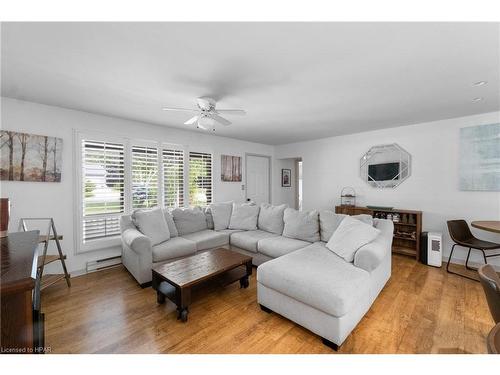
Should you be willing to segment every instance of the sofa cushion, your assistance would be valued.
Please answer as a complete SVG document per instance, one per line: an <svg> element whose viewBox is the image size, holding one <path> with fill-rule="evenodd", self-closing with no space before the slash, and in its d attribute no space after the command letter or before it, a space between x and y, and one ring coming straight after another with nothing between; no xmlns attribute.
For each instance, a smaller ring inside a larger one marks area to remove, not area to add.
<svg viewBox="0 0 500 375"><path fill-rule="evenodd" d="M210 208L212 214L214 225L214 230L219 230L228 229L232 212L233 202L229 202L211 203Z"/></svg>
<svg viewBox="0 0 500 375"><path fill-rule="evenodd" d="M277 234L267 232L259 230L255 230L253 231L247 231L236 233L231 234L230 239L230 244L240 248L244 250L250 251L256 253L257 251L257 243L261 240L267 238L273 237L277 237Z"/></svg>
<svg viewBox="0 0 500 375"><path fill-rule="evenodd" d="M258 219L258 228L265 231L281 235L283 233L284 223L283 216L284 218L284 212L287 207L286 204L275 206L265 203L261 204Z"/></svg>
<svg viewBox="0 0 500 375"><path fill-rule="evenodd" d="M337 214L333 211L329 210L322 210L319 212L320 232L321 241L327 242L331 237L342 221L347 215L343 214Z"/></svg>
<svg viewBox="0 0 500 375"><path fill-rule="evenodd" d="M328 242L331 237L338 227L344 218L349 215L342 214L338 214L331 210L323 210L319 212L320 229L320 233L321 241ZM373 220L372 216L366 214L352 215L351 217L359 220L369 225L373 225Z"/></svg>
<svg viewBox="0 0 500 375"><path fill-rule="evenodd" d="M320 240L319 228L318 211L314 210L306 212L307 211L300 211L290 208L286 208L284 212L284 225L283 236L311 242L315 242Z"/></svg>
<svg viewBox="0 0 500 375"><path fill-rule="evenodd" d="M252 231L257 229L257 223L259 211L259 206L248 204L238 204L234 203L233 206L229 225L229 229L236 229Z"/></svg>
<svg viewBox="0 0 500 375"><path fill-rule="evenodd" d="M169 209L164 209L164 212L165 220L168 226L171 238L176 237L178 236L178 232L173 219L172 214L167 210Z"/></svg>
<svg viewBox="0 0 500 375"><path fill-rule="evenodd" d="M153 262L159 262L167 260L186 256L194 254L196 251L196 246L195 242L185 239L181 237L176 237L152 247L152 256Z"/></svg>
<svg viewBox="0 0 500 375"><path fill-rule="evenodd" d="M192 208L177 208L172 210L172 214L174 222L178 231L179 235L183 235L200 231L205 230L208 228L205 214L200 207L194 207Z"/></svg>
<svg viewBox="0 0 500 375"><path fill-rule="evenodd" d="M202 210L204 211L207 224L207 229L209 229L213 230L214 228L214 224L212 212L210 208L211 207L207 207Z"/></svg>
<svg viewBox="0 0 500 375"><path fill-rule="evenodd" d="M363 246L373 241L380 233L380 231L372 226L361 221L347 216L343 220L326 245L326 247L344 259L348 262L353 262L356 251Z"/></svg>
<svg viewBox="0 0 500 375"><path fill-rule="evenodd" d="M134 223L140 232L149 238L153 246L168 240L170 238L170 234L168 226L161 208L156 208L154 209L140 209L133 212L132 217Z"/></svg>
<svg viewBox="0 0 500 375"><path fill-rule="evenodd" d="M187 239L196 243L196 250L198 251L210 249L223 246L229 244L229 234L222 233L207 229L202 231L188 234L181 236L186 239Z"/></svg>
<svg viewBox="0 0 500 375"><path fill-rule="evenodd" d="M223 233L230 235L234 233L244 232L243 230L233 229L222 229L224 230L219 230L216 232Z"/></svg>
<svg viewBox="0 0 500 375"><path fill-rule="evenodd" d="M257 281L265 286L333 316L340 317L352 310L360 300L369 298L370 277L368 272L345 261L324 247L316 243L286 255L269 261L259 266L257 270Z"/></svg>
<svg viewBox="0 0 500 375"><path fill-rule="evenodd" d="M277 236L279 237L266 238L259 241L257 246L258 252L273 258L276 258L305 247L309 246L311 244L308 242L289 238L281 236Z"/></svg>

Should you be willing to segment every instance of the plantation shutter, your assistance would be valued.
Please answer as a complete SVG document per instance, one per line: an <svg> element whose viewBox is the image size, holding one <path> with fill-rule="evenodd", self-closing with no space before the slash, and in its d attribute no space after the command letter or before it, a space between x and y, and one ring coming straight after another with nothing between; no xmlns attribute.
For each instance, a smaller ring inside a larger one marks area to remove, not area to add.
<svg viewBox="0 0 500 375"><path fill-rule="evenodd" d="M180 150L164 149L162 153L163 175L164 201L164 206L169 208L184 207L184 151Z"/></svg>
<svg viewBox="0 0 500 375"><path fill-rule="evenodd" d="M204 206L212 203L212 155L208 153L193 152L189 152L189 203L193 206L197 205Z"/></svg>
<svg viewBox="0 0 500 375"><path fill-rule="evenodd" d="M157 148L152 147L132 146L132 209L154 207L158 205L158 152Z"/></svg>
<svg viewBox="0 0 500 375"><path fill-rule="evenodd" d="M83 225L82 232L83 242L120 235L119 218L124 211L124 144L86 140L82 140L82 198Z"/></svg>

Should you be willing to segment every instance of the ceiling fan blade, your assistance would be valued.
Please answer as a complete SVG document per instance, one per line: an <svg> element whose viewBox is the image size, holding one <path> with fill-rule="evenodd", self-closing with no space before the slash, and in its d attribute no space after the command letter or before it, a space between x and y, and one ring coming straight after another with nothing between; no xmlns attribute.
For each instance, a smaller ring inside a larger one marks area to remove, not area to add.
<svg viewBox="0 0 500 375"><path fill-rule="evenodd" d="M198 121L197 126L197 128L207 131L208 129L204 126Z"/></svg>
<svg viewBox="0 0 500 375"><path fill-rule="evenodd" d="M193 117L185 122L183 123L186 125L191 125L197 122L199 118L199 116L197 115Z"/></svg>
<svg viewBox="0 0 500 375"><path fill-rule="evenodd" d="M245 115L246 113L246 111L245 110L237 109L217 109L216 112L220 114L237 115Z"/></svg>
<svg viewBox="0 0 500 375"><path fill-rule="evenodd" d="M211 114L210 117L214 119L216 121L222 125L227 126L231 124L231 122L220 116L216 114Z"/></svg>
<svg viewBox="0 0 500 375"><path fill-rule="evenodd" d="M163 107L162 110L167 111L175 111L192 112L199 112L199 109L195 109L179 108Z"/></svg>

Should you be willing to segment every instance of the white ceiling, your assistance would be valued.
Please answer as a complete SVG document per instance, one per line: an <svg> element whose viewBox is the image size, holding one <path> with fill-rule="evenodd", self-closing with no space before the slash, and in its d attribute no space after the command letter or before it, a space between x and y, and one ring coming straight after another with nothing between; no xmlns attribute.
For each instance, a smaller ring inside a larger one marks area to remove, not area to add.
<svg viewBox="0 0 500 375"><path fill-rule="evenodd" d="M234 125L217 128L218 135L271 144L279 144L500 110L499 68L499 23L2 23L1 53L2 95L15 98L162 125L196 130L183 124L190 114L161 111L162 106L195 107L195 97L207 95L219 100L218 108L244 108L247 112L246 117L226 116ZM473 87L473 82L487 80L488 85ZM473 97L484 97L484 101L472 102Z"/></svg>

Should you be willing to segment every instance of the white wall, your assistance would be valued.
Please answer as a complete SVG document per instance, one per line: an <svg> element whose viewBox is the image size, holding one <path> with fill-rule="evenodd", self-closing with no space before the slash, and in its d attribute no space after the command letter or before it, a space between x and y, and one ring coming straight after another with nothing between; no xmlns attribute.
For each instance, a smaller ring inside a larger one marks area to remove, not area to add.
<svg viewBox="0 0 500 375"><path fill-rule="evenodd" d="M423 229L442 232L444 236L444 252L447 260L451 244L446 227L446 220L463 218L469 222L473 220L500 220L500 192L460 191L458 187L459 175L459 129L463 127L500 122L500 113L496 112L472 116L362 133L278 146L274 149L276 159L295 157L303 157L303 201L304 209L323 208L331 209L340 202L340 192L343 186L353 186L357 193L357 204L361 206L368 205L382 205L423 211ZM359 177L359 159L371 146L396 142L412 155L412 170L410 178L395 189L376 189L369 186ZM500 242L500 235L478 230L472 230L477 236ZM456 258L464 258L464 250L460 250L458 254ZM479 261L483 259L476 256L473 260ZM498 257L495 264L500 264Z"/></svg>
<svg viewBox="0 0 500 375"><path fill-rule="evenodd" d="M115 248L77 255L74 250L73 222L74 218L74 202L73 169L78 166L73 165L73 129L84 131L96 131L111 135L118 135L130 138L168 142L188 146L192 149L206 150L214 152L214 201L244 201L245 193L240 186L246 182L222 182L220 176L220 155L224 154L245 156L245 152L273 156L273 146L242 141L195 132L191 132L77 111L1 97L1 128L9 130L59 137L63 139L63 151L62 182L56 183L1 181L0 186L0 196L10 198L12 207L11 212L10 231L15 231L20 217L54 217L59 232L64 235L63 247L68 257L68 268L72 271L85 269L85 261L119 254L121 249Z"/></svg>
<svg viewBox="0 0 500 375"><path fill-rule="evenodd" d="M296 166L296 158L289 158L285 159L274 159L274 165L273 182L273 195L272 202L277 205L285 203L292 208L296 208L296 188L297 183ZM291 187L281 187L281 169L291 169Z"/></svg>

